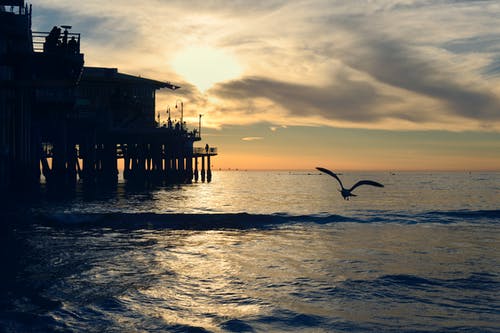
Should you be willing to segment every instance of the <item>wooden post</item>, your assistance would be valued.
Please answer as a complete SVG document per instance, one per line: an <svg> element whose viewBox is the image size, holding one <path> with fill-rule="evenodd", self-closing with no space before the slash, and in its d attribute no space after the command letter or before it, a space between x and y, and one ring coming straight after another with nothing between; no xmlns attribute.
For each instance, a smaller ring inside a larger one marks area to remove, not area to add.
<svg viewBox="0 0 500 333"><path fill-rule="evenodd" d="M178 157L179 169L179 181L180 179L183 183L185 180L185 156L184 152L181 152L179 158Z"/></svg>
<svg viewBox="0 0 500 333"><path fill-rule="evenodd" d="M116 144L112 143L108 143L104 145L103 154L104 154L103 158L104 166L103 164L105 181L111 183L117 181L118 172L117 163L117 151Z"/></svg>
<svg viewBox="0 0 500 333"><path fill-rule="evenodd" d="M201 181L204 182L205 180L205 157L203 154L201 157L202 164L201 171Z"/></svg>
<svg viewBox="0 0 500 333"><path fill-rule="evenodd" d="M78 154L76 160L76 164L78 179L83 180L84 176L83 175L83 171L81 165L80 167L80 162L78 156ZM81 150L81 147L80 148Z"/></svg>
<svg viewBox="0 0 500 333"><path fill-rule="evenodd" d="M132 172L131 173L132 179L136 179L138 175L140 155L139 157L139 147L136 143L132 145L133 155L131 169Z"/></svg>
<svg viewBox="0 0 500 333"><path fill-rule="evenodd" d="M139 144L138 146L139 150L138 157L138 171L137 169L138 175L135 176L138 177L142 180L146 179L145 178L146 155L145 148L146 150L145 144Z"/></svg>
<svg viewBox="0 0 500 333"><path fill-rule="evenodd" d="M146 164L146 172L148 175L148 177L150 177L152 173L152 157L151 159L152 153L151 154L152 149L152 145L148 144L144 144L144 148Z"/></svg>
<svg viewBox="0 0 500 333"><path fill-rule="evenodd" d="M123 177L125 180L129 179L130 173L130 163L131 161L129 151L130 144L127 144L126 146L122 144L122 149L124 162L124 166Z"/></svg>
<svg viewBox="0 0 500 333"><path fill-rule="evenodd" d="M193 177L193 173L192 158L193 157L189 156L186 158L187 170L187 180L190 184L192 181Z"/></svg>
<svg viewBox="0 0 500 333"><path fill-rule="evenodd" d="M68 157L67 162L67 175L69 184L75 184L77 181L77 163L78 161L77 156L77 152L76 147L72 144L67 147L68 151L67 153Z"/></svg>
<svg viewBox="0 0 500 333"><path fill-rule="evenodd" d="M165 143L164 147L165 163L165 181L167 181L168 182L171 176L172 163L171 160L171 148L167 145Z"/></svg>
<svg viewBox="0 0 500 333"><path fill-rule="evenodd" d="M198 158L196 155L194 158L194 178L197 183L198 180L198 176L199 178L198 171Z"/></svg>
<svg viewBox="0 0 500 333"><path fill-rule="evenodd" d="M207 182L211 182L212 177L211 166L211 159L210 155L207 155Z"/></svg>
<svg viewBox="0 0 500 333"><path fill-rule="evenodd" d="M168 161L167 156L166 145L162 144L161 145L161 158L162 164L161 173L161 177L162 181L166 181L167 177L167 173Z"/></svg>

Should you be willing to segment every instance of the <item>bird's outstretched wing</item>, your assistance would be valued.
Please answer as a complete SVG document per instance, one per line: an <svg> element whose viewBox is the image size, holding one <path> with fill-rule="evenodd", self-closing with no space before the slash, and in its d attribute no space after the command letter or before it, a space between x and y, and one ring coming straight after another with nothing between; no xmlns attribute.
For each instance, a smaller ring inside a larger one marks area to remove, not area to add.
<svg viewBox="0 0 500 333"><path fill-rule="evenodd" d="M359 181L355 184L354 184L350 190L351 191L352 191L357 187L363 185L369 185L379 187L383 187L385 186L377 182L369 180L362 180L360 181Z"/></svg>
<svg viewBox="0 0 500 333"><path fill-rule="evenodd" d="M327 169L320 167L316 167L316 169L329 175L335 178L339 183L342 188L343 188L343 185L339 177L333 172Z"/></svg>

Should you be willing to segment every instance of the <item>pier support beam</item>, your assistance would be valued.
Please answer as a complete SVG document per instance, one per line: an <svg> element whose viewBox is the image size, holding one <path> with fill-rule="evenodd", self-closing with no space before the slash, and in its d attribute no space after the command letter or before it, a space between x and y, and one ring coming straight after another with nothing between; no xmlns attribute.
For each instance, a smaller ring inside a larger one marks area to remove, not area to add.
<svg viewBox="0 0 500 333"><path fill-rule="evenodd" d="M211 160L210 155L207 155L207 182L211 182L212 178L211 163L210 158Z"/></svg>
<svg viewBox="0 0 500 333"><path fill-rule="evenodd" d="M199 177L198 170L198 157L194 157L194 179L197 183Z"/></svg>
<svg viewBox="0 0 500 333"><path fill-rule="evenodd" d="M202 165L201 170L201 181L204 182L205 180L205 160L204 156L201 156Z"/></svg>
<svg viewBox="0 0 500 333"><path fill-rule="evenodd" d="M191 183L193 178L193 171L192 158L192 154L189 154L189 152L186 158L186 182Z"/></svg>
<svg viewBox="0 0 500 333"><path fill-rule="evenodd" d="M111 143L107 143L103 145L101 152L101 175L102 179L101 180L107 183L112 183L116 182L118 178L117 159L117 151L116 144Z"/></svg>
<svg viewBox="0 0 500 333"><path fill-rule="evenodd" d="M131 145L130 144L124 145L122 143L122 148L124 163L123 177L125 180L129 179L130 175L130 166L131 160L130 155L129 148Z"/></svg>

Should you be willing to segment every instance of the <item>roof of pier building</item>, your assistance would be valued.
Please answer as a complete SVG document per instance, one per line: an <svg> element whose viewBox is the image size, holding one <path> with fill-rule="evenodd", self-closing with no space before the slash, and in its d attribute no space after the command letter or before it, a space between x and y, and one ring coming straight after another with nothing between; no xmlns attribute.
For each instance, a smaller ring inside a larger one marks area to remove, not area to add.
<svg viewBox="0 0 500 333"><path fill-rule="evenodd" d="M173 90L179 89L180 87L169 82L165 81L160 81L141 77L128 74L120 73L117 68L89 67L84 67L82 75L82 81L90 82L94 81L102 83L115 83L119 84L142 85L147 85L151 86L156 89L167 88Z"/></svg>

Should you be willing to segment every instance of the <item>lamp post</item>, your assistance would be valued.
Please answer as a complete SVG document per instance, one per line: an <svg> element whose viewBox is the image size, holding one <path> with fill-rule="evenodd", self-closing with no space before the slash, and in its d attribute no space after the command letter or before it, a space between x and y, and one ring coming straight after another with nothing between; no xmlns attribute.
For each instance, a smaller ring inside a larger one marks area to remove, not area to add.
<svg viewBox="0 0 500 333"><path fill-rule="evenodd" d="M180 128L183 129L183 103L179 98L176 102L175 108L176 108L177 110L178 106L177 102L180 102L181 117L180 120Z"/></svg>
<svg viewBox="0 0 500 333"><path fill-rule="evenodd" d="M201 121L203 114L199 114L199 127L198 132L199 134L198 133L200 140L201 138Z"/></svg>

